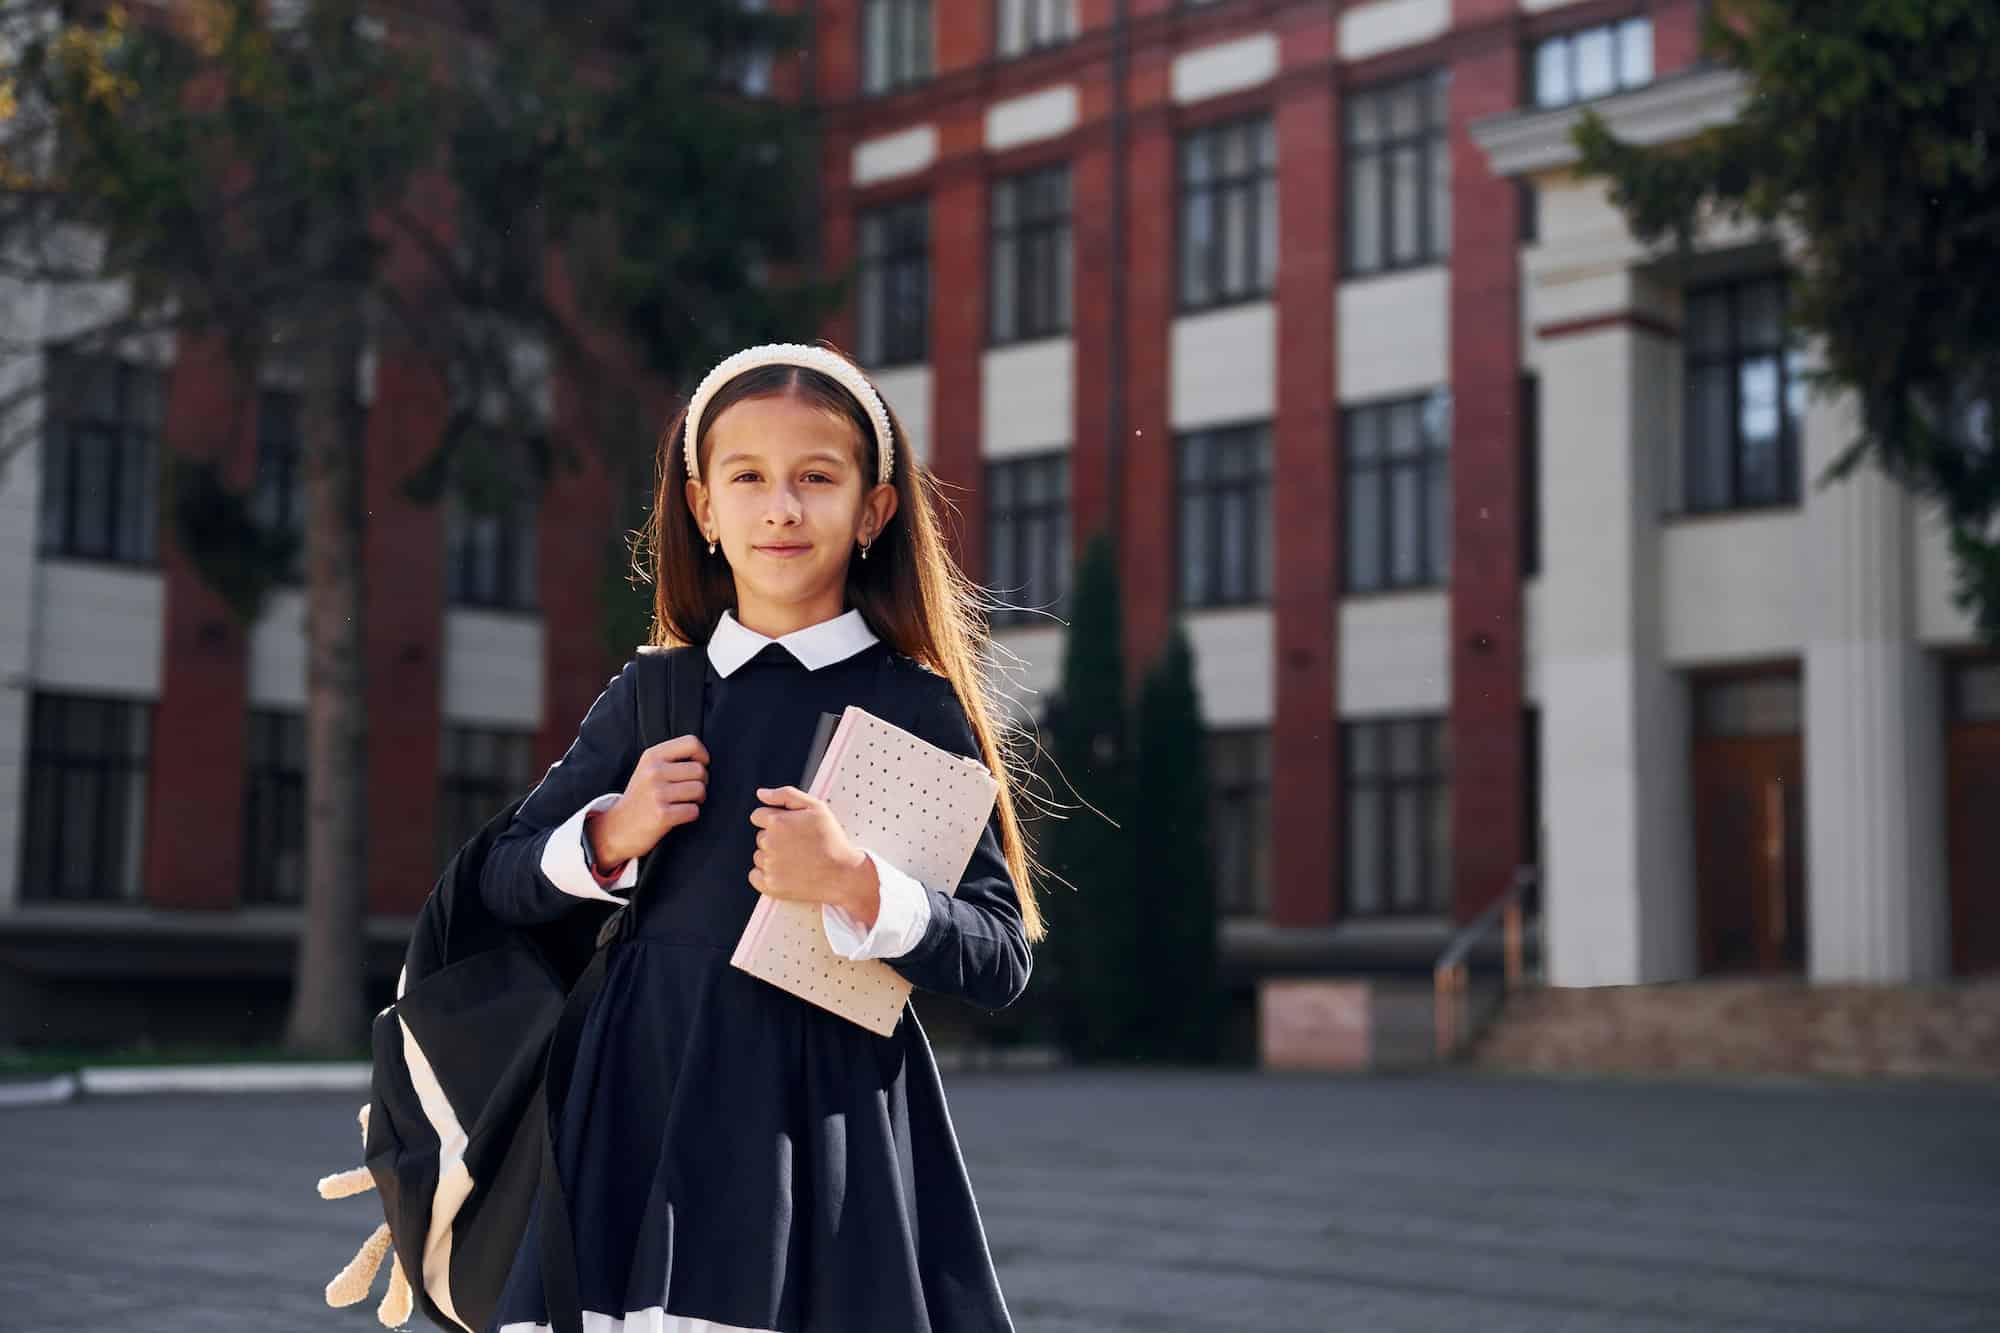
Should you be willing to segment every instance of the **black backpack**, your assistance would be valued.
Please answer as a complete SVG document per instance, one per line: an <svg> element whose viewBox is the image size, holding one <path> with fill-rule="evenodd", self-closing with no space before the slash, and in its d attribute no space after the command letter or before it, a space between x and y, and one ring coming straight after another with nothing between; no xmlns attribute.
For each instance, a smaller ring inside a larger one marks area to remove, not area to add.
<svg viewBox="0 0 2000 1333"><path fill-rule="evenodd" d="M383 1325L400 1327L416 1308L441 1328L479 1333L490 1323L540 1189L543 1277L552 1327L559 1333L580 1333L581 1321L567 1207L554 1166L551 1129L560 1119L584 1015L603 981L607 944L631 931L633 910L584 904L543 926L524 928L501 923L485 908L478 886L487 851L512 821L526 794L496 815L448 861L416 918L395 1000L372 1021L371 1101L360 1109L365 1166L319 1181L321 1196L335 1199L377 1189L386 1219L326 1291L328 1304L342 1307L364 1300L384 1259L394 1252L389 1285L377 1313ZM640 649L636 682L641 748L699 730L703 668L699 648Z"/></svg>

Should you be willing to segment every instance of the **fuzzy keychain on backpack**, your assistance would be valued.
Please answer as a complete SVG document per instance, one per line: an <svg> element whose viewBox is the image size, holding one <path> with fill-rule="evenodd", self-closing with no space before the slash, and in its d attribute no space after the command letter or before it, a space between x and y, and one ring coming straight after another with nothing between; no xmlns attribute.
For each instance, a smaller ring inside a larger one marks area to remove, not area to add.
<svg viewBox="0 0 2000 1333"><path fill-rule="evenodd" d="M366 1298L385 1257L392 1259L389 1283L376 1313L380 1323L393 1329L407 1323L413 1311L413 1295L399 1258L392 1254L391 1232L386 1220L371 1234L345 1268L327 1286L325 1296L328 1305L338 1308L354 1305ZM336 1199L354 1196L375 1188L373 1177L364 1165L320 1179L317 1191L322 1198ZM362 1104L359 1117L365 1151L370 1105Z"/></svg>

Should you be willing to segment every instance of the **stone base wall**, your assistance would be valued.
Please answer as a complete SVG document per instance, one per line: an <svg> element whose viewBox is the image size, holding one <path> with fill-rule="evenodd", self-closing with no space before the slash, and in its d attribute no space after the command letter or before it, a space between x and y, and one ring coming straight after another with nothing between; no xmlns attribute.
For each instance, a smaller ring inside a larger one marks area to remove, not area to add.
<svg viewBox="0 0 2000 1333"><path fill-rule="evenodd" d="M1973 982L1932 986L1845 986L1766 981L1708 981L1654 986L1538 989L1515 996L1475 1050L1473 1063L1486 1068L1544 1072L1661 1073L1747 1073L2000 1079L2000 977Z"/></svg>

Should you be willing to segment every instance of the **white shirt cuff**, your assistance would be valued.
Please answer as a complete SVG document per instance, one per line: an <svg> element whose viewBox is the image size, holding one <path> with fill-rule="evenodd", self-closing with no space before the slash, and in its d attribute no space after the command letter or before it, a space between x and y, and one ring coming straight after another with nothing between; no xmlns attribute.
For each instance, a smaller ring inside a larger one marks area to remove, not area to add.
<svg viewBox="0 0 2000 1333"><path fill-rule="evenodd" d="M899 957L913 949L927 932L931 915L929 892L921 883L873 852L864 850L878 872L880 907L873 928L864 933L854 915L832 903L822 903L822 923L830 946L836 954L851 961Z"/></svg>
<svg viewBox="0 0 2000 1333"><path fill-rule="evenodd" d="M579 809L548 836L540 862L541 873L556 889L572 896L623 905L627 900L608 891L591 872L583 854L584 819L590 814L607 808L619 799L618 794L611 793L596 798ZM638 857L626 862L618 879L609 888L628 889L637 881Z"/></svg>

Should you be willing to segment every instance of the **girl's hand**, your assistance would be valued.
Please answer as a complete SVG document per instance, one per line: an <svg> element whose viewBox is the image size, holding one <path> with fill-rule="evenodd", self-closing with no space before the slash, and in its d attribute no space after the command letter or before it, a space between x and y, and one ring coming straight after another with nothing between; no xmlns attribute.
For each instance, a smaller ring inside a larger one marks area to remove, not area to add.
<svg viewBox="0 0 2000 1333"><path fill-rule="evenodd" d="M759 828L749 883L760 892L776 898L846 906L860 901L874 881L872 866L864 852L849 839L826 804L793 786L756 789L763 807L751 812L750 821Z"/></svg>
<svg viewBox="0 0 2000 1333"><path fill-rule="evenodd" d="M626 788L617 801L594 820L593 849L600 865L613 865L650 851L671 828L694 821L705 798L709 755L697 736L686 735L656 744L642 752Z"/></svg>

